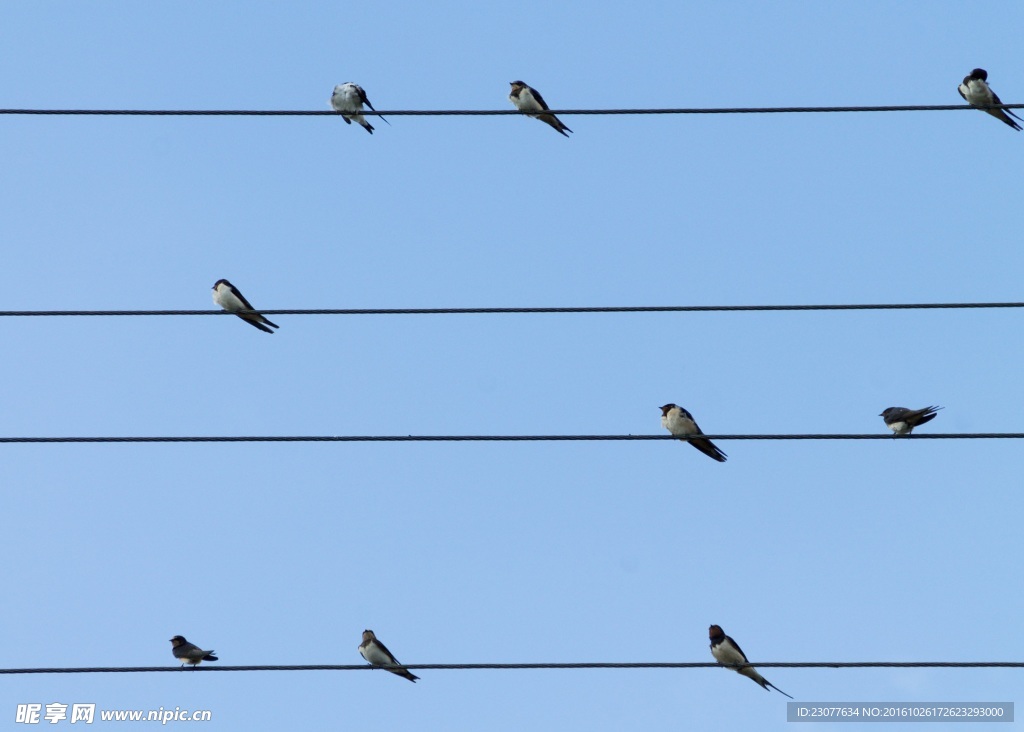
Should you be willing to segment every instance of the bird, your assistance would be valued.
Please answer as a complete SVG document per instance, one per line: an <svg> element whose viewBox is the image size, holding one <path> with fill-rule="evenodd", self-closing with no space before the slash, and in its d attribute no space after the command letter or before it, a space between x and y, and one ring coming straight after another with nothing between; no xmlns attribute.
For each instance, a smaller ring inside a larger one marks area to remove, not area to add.
<svg viewBox="0 0 1024 732"><path fill-rule="evenodd" d="M735 641L724 633L721 627L713 624L709 627L710 647L713 656L719 664L727 665L749 664L748 659ZM772 684L759 674L753 666L747 666L733 669L739 673L751 679L767 690L772 688L790 699L794 698Z"/></svg>
<svg viewBox="0 0 1024 732"><path fill-rule="evenodd" d="M279 326L273 323L261 314L256 312L244 313L236 312L242 310L255 310L237 288L225 279L220 279L213 285L213 301L226 311L236 313L238 317L264 332L274 334L272 328L279 328Z"/></svg>
<svg viewBox="0 0 1024 732"><path fill-rule="evenodd" d="M958 87L958 92L969 104L979 107L1003 104L999 98L987 83L987 70L979 68L974 68ZM1023 119L1010 110L1006 109L990 109L982 110L1019 131L1023 128L1009 116L1019 119Z"/></svg>
<svg viewBox="0 0 1024 732"><path fill-rule="evenodd" d="M934 419L937 413L943 407L937 406L931 406L914 410L902 407L889 407L878 415L883 417L885 424L894 432L894 436L902 436L911 434L913 429Z"/></svg>
<svg viewBox="0 0 1024 732"><path fill-rule="evenodd" d="M359 652L366 661L375 666L380 666L393 673L414 682L419 678L402 666L384 644L378 640L372 630L364 630L362 634L362 642L358 647Z"/></svg>
<svg viewBox="0 0 1024 732"><path fill-rule="evenodd" d="M669 403L660 407L662 411L661 424L674 436L680 437L708 456L719 462L727 461L727 455L723 452L708 439L702 438L684 439L689 435L703 435L702 431L693 419L692 415L685 409L673 403Z"/></svg>
<svg viewBox="0 0 1024 732"><path fill-rule="evenodd" d="M516 108L534 118L542 121L551 126L557 131L568 138L567 132L573 132L553 114L542 114L549 109L541 94L521 80L510 82L511 88L509 99Z"/></svg>
<svg viewBox="0 0 1024 732"><path fill-rule="evenodd" d="M364 104L372 111L376 111L369 101L363 88L353 82L347 82L335 86L330 101L334 110L342 114L347 124L354 120L372 135L375 128L360 113ZM386 122L385 118L379 117Z"/></svg>
<svg viewBox="0 0 1024 732"><path fill-rule="evenodd" d="M200 664L202 660L211 661L215 661L220 660L214 654L215 652L211 650L203 650L197 646L189 642L182 635L176 635L171 639L173 656L182 661L182 666L189 664L194 667Z"/></svg>

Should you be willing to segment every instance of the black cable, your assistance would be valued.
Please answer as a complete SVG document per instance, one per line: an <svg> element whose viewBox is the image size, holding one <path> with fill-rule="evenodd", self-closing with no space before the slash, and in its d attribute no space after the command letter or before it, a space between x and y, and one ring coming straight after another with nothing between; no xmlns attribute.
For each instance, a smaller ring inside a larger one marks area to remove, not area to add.
<svg viewBox="0 0 1024 732"><path fill-rule="evenodd" d="M630 663L597 662L593 663L514 663L436 664L404 664L403 667L412 670L503 670L606 669L676 669L699 668L739 668L749 665L761 668L986 668L1024 668L1024 662L753 662L741 665L724 665L713 662L652 662ZM354 665L299 665L207 666L184 668L177 666L135 667L28 668L0 669L0 674L93 673L170 672L218 671L222 672L245 671L345 671L388 670L383 667L358 664Z"/></svg>
<svg viewBox="0 0 1024 732"><path fill-rule="evenodd" d="M435 308L307 309L262 309L258 311L190 310L90 310L0 311L0 317L41 316L182 316L205 315L235 315L240 313L257 312L267 315L419 315L464 314L611 313L701 312L818 311L977 309L1024 308L1024 302L969 302L963 303L841 304L775 305L695 305L673 306L615 306Z"/></svg>
<svg viewBox="0 0 1024 732"><path fill-rule="evenodd" d="M0 444L5 443L214 443L237 442L499 442L508 441L529 442L552 441L625 441L682 440L686 438L667 435L468 435L320 436L175 436L19 437L0 437ZM951 439L1023 439L1024 433L923 433L896 437L891 434L750 434L700 435L702 439L723 440L892 440Z"/></svg>
<svg viewBox="0 0 1024 732"><path fill-rule="evenodd" d="M975 106L963 104L944 105L829 106L825 107L681 108L609 109L581 109L549 110L549 114L564 115L656 115L713 114L804 113L853 112L947 111L1003 109L1015 109L1024 108L1024 104L1007 104L987 106ZM139 110L117 109L104 110L66 109L0 109L0 115L92 115L115 116L339 116L337 111L313 110ZM381 111L361 110L360 114L367 116L481 116L522 115L527 113L512 109L497 110L385 110Z"/></svg>

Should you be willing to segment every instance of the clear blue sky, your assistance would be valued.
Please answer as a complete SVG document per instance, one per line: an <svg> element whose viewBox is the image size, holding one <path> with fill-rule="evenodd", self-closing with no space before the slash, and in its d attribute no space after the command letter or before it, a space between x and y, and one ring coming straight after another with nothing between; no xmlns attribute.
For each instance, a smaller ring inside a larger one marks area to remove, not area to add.
<svg viewBox="0 0 1024 732"><path fill-rule="evenodd" d="M169 638L180 633L232 665L357 663L361 630L371 627L403 662L709 661L707 625L720 623L754 661L1022 660L1020 444L1013 441L723 442L725 465L676 442L474 444L6 445L0 465L4 505L3 667L172 665ZM977 111L881 114L565 117L571 140L528 118L393 118L372 136L338 118L2 117L0 309L206 309L215 279L230 278L258 308L639 305L1020 300L1024 256L1020 242L1024 135ZM272 337L229 317L0 319L5 350L0 435L659 434L659 404L687 406L707 433L882 432L885 406L946 407L922 432L1021 431L1021 314L1014 311L279 318ZM957 104L960 79L978 65L1007 104L1024 100L1020 45L1024 8L1014 3L596 3L586 8L529 0L511 3L34 2L0 7L0 106L12 108L325 109L335 83L360 82L377 109L508 108L508 81L525 79L555 108ZM416 685L380 672L48 675L0 678L0 726L11 725L18 702L93 702L105 709L212 709L212 730L315 728L468 730L785 729L785 699L723 669L673 671L424 671ZM765 669L765 677L801 701L1020 701L1021 671Z"/></svg>

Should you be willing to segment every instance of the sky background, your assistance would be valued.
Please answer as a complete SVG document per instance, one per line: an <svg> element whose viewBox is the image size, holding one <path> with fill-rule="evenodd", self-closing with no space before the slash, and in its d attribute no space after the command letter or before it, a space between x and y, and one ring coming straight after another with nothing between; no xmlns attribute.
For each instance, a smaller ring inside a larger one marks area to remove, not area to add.
<svg viewBox="0 0 1024 732"><path fill-rule="evenodd" d="M2 445L4 590L0 599L1 667L173 666L168 638L180 633L231 664L357 664L361 630L371 627L404 663L711 661L706 627L717 622L758 661L1022 661L1020 445L1017 441L720 442L730 461L720 465L679 442ZM572 139L522 117L394 117L372 136L333 117L1 117L0 309L206 309L214 281L226 277L260 308L355 308L1020 301L1023 135L977 111L900 113L565 117ZM273 337L230 317L4 318L0 434L10 436L233 435L661 434L659 405L681 403L708 433L884 433L883 407L946 407L922 432L1021 432L1020 311L401 316L279 316ZM1024 101L1020 46L1024 6L1008 2L710 3L390 2L9 2L0 5L2 108L325 109L334 84L359 82L377 109L508 109L508 82L522 78L557 108L958 104L957 83L978 65L1007 104ZM723 669L421 672L416 686L384 672L288 672L2 676L0 727L11 726L20 703L96 703L99 709L211 709L210 729L610 730L664 728L784 730L787 699ZM765 669L765 677L801 701L1021 701L1021 670Z"/></svg>

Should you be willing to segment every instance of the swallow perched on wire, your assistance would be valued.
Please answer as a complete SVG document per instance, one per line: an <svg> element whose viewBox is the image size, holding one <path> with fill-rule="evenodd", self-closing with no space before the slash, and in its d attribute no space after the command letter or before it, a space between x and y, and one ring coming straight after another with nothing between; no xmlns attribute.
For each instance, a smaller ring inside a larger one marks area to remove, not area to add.
<svg viewBox="0 0 1024 732"><path fill-rule="evenodd" d="M749 664L748 659L735 641L724 633L721 627L717 625L711 625L709 629L710 647L713 656L718 663L725 665ZM753 666L747 666L733 669L739 673L751 679L767 690L771 688L791 699L794 698L766 680Z"/></svg>
<svg viewBox="0 0 1024 732"><path fill-rule="evenodd" d="M188 664L194 667L200 664L202 660L211 661L215 661L220 660L214 654L215 652L211 650L204 650L189 642L182 635L176 635L170 641L172 644L172 653L175 658L182 661L182 666Z"/></svg>
<svg viewBox="0 0 1024 732"><path fill-rule="evenodd" d="M362 642L358 647L359 652L366 661L375 666L380 666L393 673L414 682L419 678L402 666L386 647L383 643L378 640L372 630L364 630L362 636Z"/></svg>
<svg viewBox="0 0 1024 732"><path fill-rule="evenodd" d="M567 137L572 130L565 126L555 115L545 112L550 109L540 93L522 81L511 81L511 91L508 97L515 107L529 116L542 121L551 126L557 131Z"/></svg>
<svg viewBox="0 0 1024 732"><path fill-rule="evenodd" d="M1003 104L999 98L987 83L987 70L978 68L972 70L970 74L964 78L957 91L969 104L979 107ZM984 109L984 111L1018 131L1022 130L1021 126L1007 115L1022 119L1011 110L1005 109Z"/></svg>
<svg viewBox="0 0 1024 732"><path fill-rule="evenodd" d="M704 435L689 412L683 408L673 403L669 403L660 407L662 411L661 424L674 436L682 438L692 435ZM705 438L692 438L685 440L705 454L719 462L727 461L727 455L723 452L709 440Z"/></svg>
<svg viewBox="0 0 1024 732"><path fill-rule="evenodd" d="M354 120L372 135L374 128L360 113L364 104L372 111L376 111L368 99L362 87L352 82L346 82L335 87L330 100L332 108L343 115L343 119L349 124ZM386 122L385 118L379 117Z"/></svg>
<svg viewBox="0 0 1024 732"><path fill-rule="evenodd" d="M914 428L930 421L935 418L938 410L943 408L939 406L931 406L914 410L901 407L889 407L878 415L883 417L885 424L894 432L894 436L910 435Z"/></svg>
<svg viewBox="0 0 1024 732"><path fill-rule="evenodd" d="M273 323L261 314L256 312L246 313L236 312L242 310L255 310L237 288L225 279L220 279L213 285L213 301L226 311L235 313L242 319L262 331L273 334L272 328L279 328L279 326Z"/></svg>

